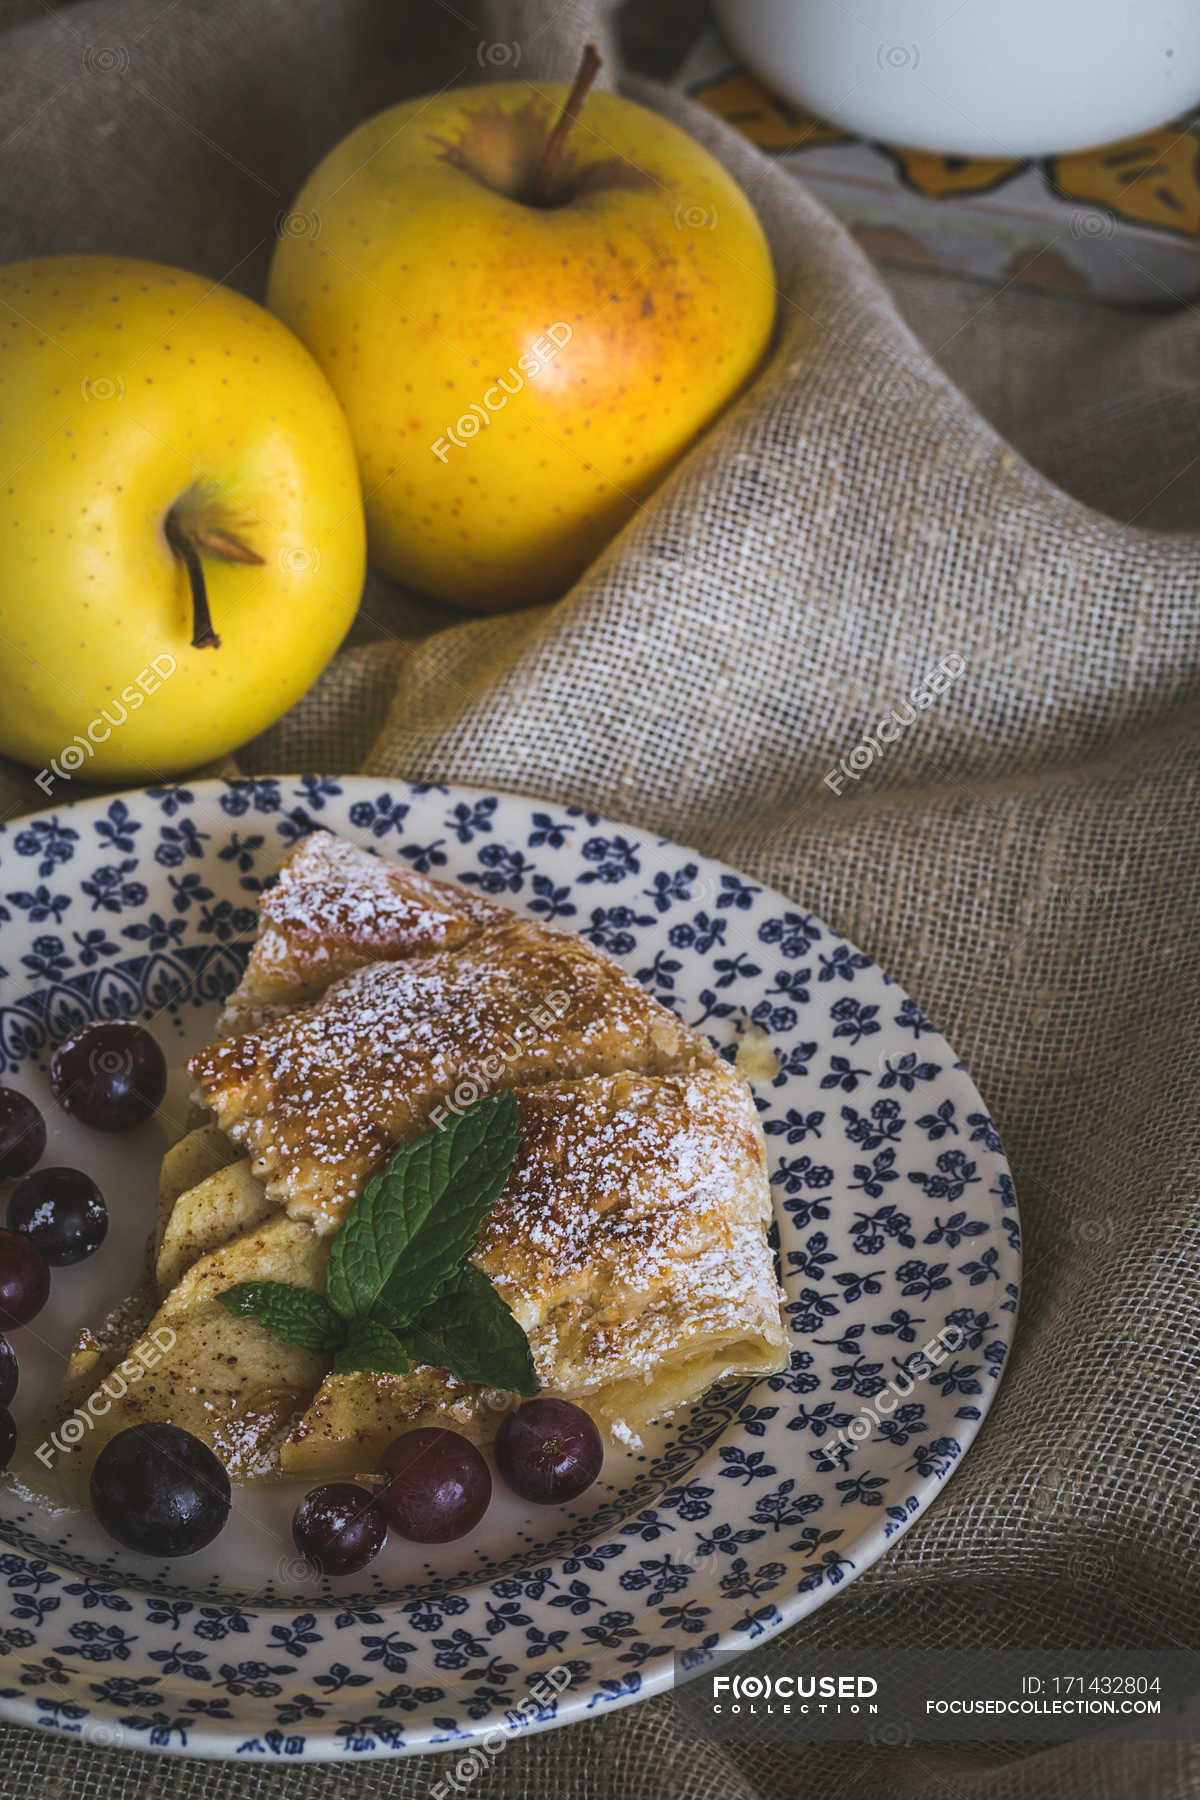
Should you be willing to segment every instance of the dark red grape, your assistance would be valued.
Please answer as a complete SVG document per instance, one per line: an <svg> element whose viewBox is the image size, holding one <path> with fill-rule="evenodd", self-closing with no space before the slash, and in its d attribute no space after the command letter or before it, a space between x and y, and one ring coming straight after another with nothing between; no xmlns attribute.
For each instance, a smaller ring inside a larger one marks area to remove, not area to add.
<svg viewBox="0 0 1200 1800"><path fill-rule="evenodd" d="M146 1422L120 1430L101 1450L91 1474L90 1493L95 1515L108 1534L129 1549L160 1557L184 1556L201 1549L217 1536L228 1518L231 1496L229 1476L211 1449L189 1432L163 1422Z"/></svg>
<svg viewBox="0 0 1200 1800"><path fill-rule="evenodd" d="M9 1408L16 1393L19 1380L19 1367L17 1358L7 1338L0 1334L0 1407Z"/></svg>
<svg viewBox="0 0 1200 1800"><path fill-rule="evenodd" d="M370 1489L352 1482L333 1482L317 1487L304 1496L294 1514L292 1529L296 1547L322 1574L339 1575L357 1572L367 1566L381 1550L387 1535L387 1523Z"/></svg>
<svg viewBox="0 0 1200 1800"><path fill-rule="evenodd" d="M86 1175L76 1169L51 1167L37 1171L19 1183L10 1197L7 1210L7 1227L28 1237L53 1267L75 1264L93 1253L104 1239L108 1225L108 1212L97 1185Z"/></svg>
<svg viewBox="0 0 1200 1800"><path fill-rule="evenodd" d="M50 1064L50 1084L55 1097L67 1113L88 1127L107 1132L121 1132L132 1129L151 1116L163 1100L166 1084L166 1066L161 1049L150 1033L133 1020L114 1020L87 1026L57 1047Z"/></svg>
<svg viewBox="0 0 1200 1800"><path fill-rule="evenodd" d="M603 1442L595 1423L586 1412L564 1399L538 1398L526 1401L504 1419L496 1438L495 1453L498 1468L506 1482L522 1499L539 1504L561 1503L575 1498L595 1481L603 1464Z"/></svg>
<svg viewBox="0 0 1200 1800"><path fill-rule="evenodd" d="M15 1089L0 1087L0 1177L14 1177L23 1175L35 1165L44 1151L46 1140L46 1128L41 1113L29 1098Z"/></svg>
<svg viewBox="0 0 1200 1800"><path fill-rule="evenodd" d="M485 1458L468 1439L453 1430L431 1427L412 1430L391 1443L378 1466L388 1479L377 1499L399 1534L420 1543L444 1543L471 1531L485 1513L492 1494L492 1480Z"/></svg>
<svg viewBox="0 0 1200 1800"><path fill-rule="evenodd" d="M17 1443L17 1432L15 1423L10 1412L4 1407L0 1412L0 1472L7 1469L11 1461Z"/></svg>
<svg viewBox="0 0 1200 1800"><path fill-rule="evenodd" d="M0 1230L0 1328L7 1329L26 1324L36 1316L45 1304L50 1291L50 1270L45 1258L28 1237L16 1232Z"/></svg>

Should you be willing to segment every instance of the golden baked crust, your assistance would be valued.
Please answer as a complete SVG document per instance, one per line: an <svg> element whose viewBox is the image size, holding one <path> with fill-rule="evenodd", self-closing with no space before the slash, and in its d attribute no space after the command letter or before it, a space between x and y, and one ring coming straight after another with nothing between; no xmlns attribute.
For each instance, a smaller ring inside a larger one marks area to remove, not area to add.
<svg viewBox="0 0 1200 1800"><path fill-rule="evenodd" d="M582 1299L595 1311L613 1292L648 1292L677 1277L681 1264L715 1244L723 1249L734 1224L762 1226L766 1213L765 1153L752 1099L726 1063L717 1062L688 1076L650 1077L630 1073L556 1082L518 1092L520 1144L504 1191L484 1222L474 1259L496 1283L510 1290L510 1303L536 1306L541 1312Z"/></svg>
<svg viewBox="0 0 1200 1800"><path fill-rule="evenodd" d="M264 1021L256 1029L217 1041L189 1063L201 1099L228 1137L247 1151L270 1197L323 1232L335 1229L366 1176L397 1144L431 1127L440 1104L548 1079L632 1070L654 1073L709 1066L717 1060L712 1048L651 997L633 977L581 939L505 912L503 922L486 926L454 950L438 950L402 961L371 963L332 983L318 1002Z"/></svg>
<svg viewBox="0 0 1200 1800"><path fill-rule="evenodd" d="M626 1073L547 1084L518 1091L520 1129L517 1154L504 1191L486 1220L473 1259L488 1275L525 1328L542 1388L580 1400L617 1436L633 1438L646 1420L664 1415L726 1375L770 1372L787 1360L779 1293L765 1230L770 1208L764 1143L751 1096L727 1064L717 1061L688 1075L657 1077ZM284 1470L309 1473L344 1465L349 1436L361 1468L371 1468L401 1423L446 1423L486 1441L502 1418L506 1397L422 1367L405 1376L329 1376L281 1452Z"/></svg>
<svg viewBox="0 0 1200 1800"><path fill-rule="evenodd" d="M508 918L507 910L461 887L436 881L375 855L327 831L316 831L301 840L282 865L276 883L261 896L259 930L242 982L226 1006L218 1027L222 1033L246 1030L276 1013L316 999L336 979L372 961L396 959L457 946L475 934L483 924Z"/></svg>

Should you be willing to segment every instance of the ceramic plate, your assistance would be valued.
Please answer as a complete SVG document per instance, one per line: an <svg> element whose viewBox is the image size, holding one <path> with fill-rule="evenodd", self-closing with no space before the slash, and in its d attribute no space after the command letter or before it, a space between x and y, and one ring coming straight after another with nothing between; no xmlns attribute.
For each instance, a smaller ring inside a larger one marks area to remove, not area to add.
<svg viewBox="0 0 1200 1800"><path fill-rule="evenodd" d="M542 1729L641 1699L718 1656L748 1647L824 1603L878 1558L940 1491L974 1438L1002 1372L1015 1321L1020 1240L1013 1188L998 1138L970 1078L926 1017L867 956L784 897L676 843L567 807L480 791L379 780L304 777L158 788L78 804L0 827L0 1064L44 1109L51 1134L44 1161L91 1171L109 1200L110 1235L90 1262L55 1272L51 1301L32 1326L12 1335L23 1367L14 1413L27 1435L53 1392L74 1328L99 1317L129 1289L152 1218L158 1160L187 1114L183 1059L209 1035L219 1002L239 978L262 885L302 833L327 826L421 871L455 878L605 948L751 1076L767 1137L791 1348L788 1373L719 1386L633 1450L609 1453L601 1480L572 1508L533 1509L500 1492L477 1532L432 1554L393 1539L368 1572L322 1584L307 1579L288 1530L300 1487L237 1488L230 1525L205 1553L163 1565L118 1549L84 1513L47 1514L7 1485L0 1506L0 1713L112 1745L269 1760L341 1758L459 1744L477 1759L489 1731ZM43 1070L54 1043L87 1019L132 1014L152 1023L174 1072L162 1113L130 1136L109 1138L72 1124L50 1099Z"/></svg>

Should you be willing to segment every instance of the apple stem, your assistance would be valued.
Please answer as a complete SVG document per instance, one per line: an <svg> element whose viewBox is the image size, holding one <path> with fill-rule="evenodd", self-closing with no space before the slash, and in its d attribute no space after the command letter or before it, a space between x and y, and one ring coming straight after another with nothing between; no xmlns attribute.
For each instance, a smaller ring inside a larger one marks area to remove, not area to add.
<svg viewBox="0 0 1200 1800"><path fill-rule="evenodd" d="M191 642L194 648L219 647L221 639L213 627L202 560L195 544L172 511L168 513L165 523L165 535L172 552L184 564L190 585L193 608L193 634Z"/></svg>
<svg viewBox="0 0 1200 1800"><path fill-rule="evenodd" d="M549 187L564 143L573 123L577 119L603 61L594 43L585 46L575 78L561 112L545 145L530 191L532 205L543 206L549 205Z"/></svg>
<svg viewBox="0 0 1200 1800"><path fill-rule="evenodd" d="M193 648L219 647L221 640L213 627L201 553L223 562L262 566L264 559L230 530L213 507L197 507L188 494L168 511L164 523L164 534L171 551L184 565L190 584L193 606ZM182 515L186 510L192 521L185 526Z"/></svg>

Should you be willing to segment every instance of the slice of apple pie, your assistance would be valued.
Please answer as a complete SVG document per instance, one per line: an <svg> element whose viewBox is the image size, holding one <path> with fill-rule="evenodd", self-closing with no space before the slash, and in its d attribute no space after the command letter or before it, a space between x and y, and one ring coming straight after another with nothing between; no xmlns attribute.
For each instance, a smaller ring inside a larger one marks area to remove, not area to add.
<svg viewBox="0 0 1200 1800"><path fill-rule="evenodd" d="M239 1282L265 1278L321 1289L332 1236L367 1178L399 1147L486 1094L514 1089L520 1119L515 1159L471 1255L523 1326L542 1388L579 1400L620 1438L694 1398L722 1376L773 1371L787 1361L780 1294L766 1235L771 1215L765 1148L752 1096L735 1070L607 956L576 935L548 928L455 885L430 880L322 831L301 841L262 900L258 939L214 1041L189 1064L210 1122L169 1154L172 1170L197 1172L183 1192L165 1170L153 1275L158 1308L142 1315L143 1342L176 1338L154 1369L113 1405L89 1449L137 1418L170 1418L207 1439L236 1474L363 1472L405 1425L444 1422L483 1441L493 1436L509 1397L424 1364L403 1374L331 1373L330 1358L289 1352L255 1320L228 1314L214 1296Z"/></svg>

